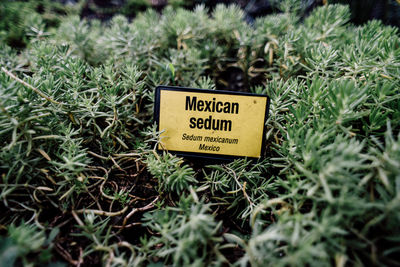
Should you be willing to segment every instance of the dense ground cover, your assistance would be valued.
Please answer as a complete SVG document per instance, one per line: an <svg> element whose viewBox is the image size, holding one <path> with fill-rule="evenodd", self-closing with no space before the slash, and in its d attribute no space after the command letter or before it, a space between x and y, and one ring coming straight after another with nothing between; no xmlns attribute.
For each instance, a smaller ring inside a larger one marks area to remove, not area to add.
<svg viewBox="0 0 400 267"><path fill-rule="evenodd" d="M350 13L347 6L327 5L316 9L303 20L303 10L292 2L279 8L285 12L257 19L252 26L243 21L243 11L234 6L218 6L210 12L200 5L193 11L168 7L160 14L152 10L139 14L131 23L124 16L116 16L108 23L82 20L77 16L65 16L57 27L51 29L41 16L32 15L30 22L23 25L25 49L19 52L7 45L7 34L1 35L0 44L0 175L0 262L43 265L56 262L74 265L102 264L106 266L159 264L190 265L292 266L399 265L400 233L400 38L398 29L374 20L358 27L349 23ZM223 72L240 69L243 90L270 95L271 105L266 127L266 156L258 161L242 159L231 162L200 162L154 151L159 136L152 121L154 89L158 84L210 88L226 83Z"/></svg>

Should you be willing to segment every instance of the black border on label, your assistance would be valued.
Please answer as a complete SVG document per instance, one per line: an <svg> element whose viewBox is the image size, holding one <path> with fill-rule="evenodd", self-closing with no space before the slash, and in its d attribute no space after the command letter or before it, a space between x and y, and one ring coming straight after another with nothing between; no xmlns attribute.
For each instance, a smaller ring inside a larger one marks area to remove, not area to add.
<svg viewBox="0 0 400 267"><path fill-rule="evenodd" d="M172 86L165 86L161 85L156 87L155 91L154 112L154 121L157 125L157 131L160 131L159 127L160 99L160 90L175 91L180 91L200 93L225 94L223 95L237 95L252 96L267 97L267 100L264 118L263 135L263 139L261 144L261 148L260 157L247 157L248 158L259 159L263 157L266 147L265 148L266 136L266 130L265 123L268 117L269 111L270 101L270 97L267 95L257 94L242 92L219 90L202 89L182 87ZM225 155L208 153L188 152L179 151L171 150L165 150L167 151L180 156L209 159L226 160L231 160L239 158L245 158L245 156L241 156ZM156 150L159 152L165 151L158 148L158 144Z"/></svg>

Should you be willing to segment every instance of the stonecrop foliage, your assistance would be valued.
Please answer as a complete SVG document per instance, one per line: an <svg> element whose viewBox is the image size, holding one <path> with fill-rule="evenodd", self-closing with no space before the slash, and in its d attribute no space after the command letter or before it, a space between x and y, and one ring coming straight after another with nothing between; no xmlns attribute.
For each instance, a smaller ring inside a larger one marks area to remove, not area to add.
<svg viewBox="0 0 400 267"><path fill-rule="evenodd" d="M33 23L24 22L19 30L27 47L20 52L7 45L13 37L4 30L0 36L0 213L0 262L25 265L54 263L76 265L102 264L106 266L143 266L154 263L178 266L353 266L368 265L399 266L400 233L400 31L375 20L357 27L349 23L350 11L346 5L326 5L315 9L306 17L299 1L291 0L279 6L281 13L257 19L252 26L244 21L244 12L237 7L218 5L213 11L199 5L192 11L168 7L160 14L150 9L130 21L119 15L108 22L88 21L73 15L63 17L58 27L48 28L39 17L32 16ZM154 90L158 84L211 88L220 82L220 73L232 67L240 68L250 92L266 94L271 98L269 117L266 123L266 155L261 161L244 159L203 165L194 160L180 158L169 153L157 154L154 150L159 135L152 121Z"/></svg>

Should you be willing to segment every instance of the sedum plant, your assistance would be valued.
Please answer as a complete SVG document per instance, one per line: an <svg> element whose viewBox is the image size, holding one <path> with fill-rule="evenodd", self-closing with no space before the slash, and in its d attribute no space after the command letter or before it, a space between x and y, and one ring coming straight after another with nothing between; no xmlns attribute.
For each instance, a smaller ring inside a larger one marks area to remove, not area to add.
<svg viewBox="0 0 400 267"><path fill-rule="evenodd" d="M47 237L44 230L39 228L35 225L22 223L22 224L18 226L11 224L8 228L8 237L4 238L0 237L0 258L5 266L13 266L17 265L32 266L29 262L29 258L35 255L38 263L46 263L51 257L51 253L54 246L53 240L59 232L59 228L54 228ZM66 266L60 262L54 263L57 266Z"/></svg>
<svg viewBox="0 0 400 267"><path fill-rule="evenodd" d="M0 29L0 212L0 257L6 260L35 266L61 262L71 265L138 266L157 265L194 266L293 266L398 265L400 222L399 210L400 128L400 31L375 20L359 25L351 25L349 6L326 4L307 14L299 0L277 2L280 13L256 19L251 25L244 21L244 13L239 7L218 5L212 11L201 5L192 10L168 7L161 13L148 9L131 20L119 15L108 22L90 21L71 15L57 17L60 26L51 27L40 15L25 16L23 8L18 14L29 22L30 28L18 31L27 48L11 48L8 36L14 33ZM265 137L266 154L261 160L240 159L229 162L201 162L153 150L160 140L153 121L154 88L160 84L217 89L230 84L229 73L237 73L243 90L269 95L271 102Z"/></svg>
<svg viewBox="0 0 400 267"><path fill-rule="evenodd" d="M217 234L222 224L216 222L211 214L209 214L210 206L200 201L193 202L193 199L181 197L177 208L169 207L146 214L143 219L146 225L150 230L159 233L153 236L148 240L142 239L143 248L149 251L149 257L153 256L171 259L174 264L181 265L202 266L206 264L221 264L227 261L225 257L219 252L219 246L215 246L215 243L221 242L222 238ZM152 249L153 246L159 246L159 249Z"/></svg>
<svg viewBox="0 0 400 267"><path fill-rule="evenodd" d="M165 153L161 156L152 153L147 157L146 163L150 173L157 178L159 183L158 190L160 193L165 192L174 192L179 194L183 191L188 188L191 183L196 183L196 179L194 177L195 172L192 168L187 165L181 166L183 160L168 153Z"/></svg>

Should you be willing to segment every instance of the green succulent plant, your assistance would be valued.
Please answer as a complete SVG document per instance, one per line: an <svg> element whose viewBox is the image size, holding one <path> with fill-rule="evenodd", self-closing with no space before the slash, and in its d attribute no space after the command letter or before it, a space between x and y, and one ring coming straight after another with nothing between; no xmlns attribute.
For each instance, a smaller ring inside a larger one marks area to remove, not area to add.
<svg viewBox="0 0 400 267"><path fill-rule="evenodd" d="M189 10L169 6L160 13L148 8L130 21L119 14L108 22L81 19L75 11L57 17L59 24L51 26L42 13L35 14L21 7L16 10L16 18L29 26L16 33L23 46L13 47L7 36L14 35L11 29L2 27L10 21L0 18L0 221L0 261L34 266L64 262L71 265L140 266L150 265L201 266L291 266L398 265L400 222L399 209L400 179L400 37L398 29L376 20L353 26L349 7L344 5L325 5L317 8L304 18L300 2L292 0L279 5L281 13L259 18L251 26L245 22L243 11L236 6L219 5L212 11L201 5ZM160 84L214 89L226 82L220 74L233 69L240 70L247 91L269 95L271 104L266 126L265 154L260 160L238 159L228 162L202 162L165 152L159 154L154 150L160 140L153 120L154 90ZM9 8L22 3L6 1L1 5Z"/></svg>

